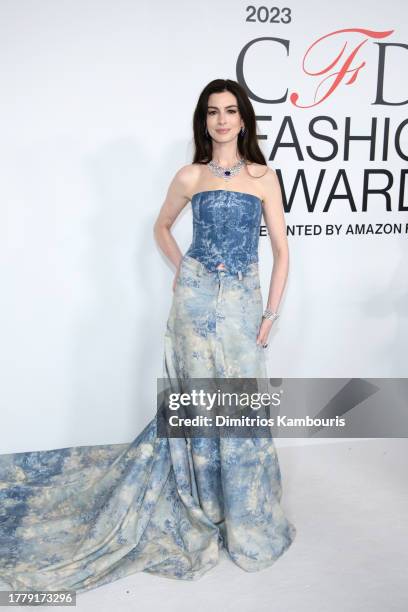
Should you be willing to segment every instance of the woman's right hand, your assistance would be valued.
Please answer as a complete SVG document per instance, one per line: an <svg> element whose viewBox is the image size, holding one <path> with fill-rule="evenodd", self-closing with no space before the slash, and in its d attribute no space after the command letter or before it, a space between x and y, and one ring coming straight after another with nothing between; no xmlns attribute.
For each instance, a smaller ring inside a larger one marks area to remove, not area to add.
<svg viewBox="0 0 408 612"><path fill-rule="evenodd" d="M176 287L177 281L180 272L181 264L182 266L183 257L180 257L180 258L176 271L173 281L172 288L173 292L174 292Z"/></svg>
<svg viewBox="0 0 408 612"><path fill-rule="evenodd" d="M178 267L173 281L172 288L173 292L174 292L176 287L177 281L179 274L180 269Z"/></svg>

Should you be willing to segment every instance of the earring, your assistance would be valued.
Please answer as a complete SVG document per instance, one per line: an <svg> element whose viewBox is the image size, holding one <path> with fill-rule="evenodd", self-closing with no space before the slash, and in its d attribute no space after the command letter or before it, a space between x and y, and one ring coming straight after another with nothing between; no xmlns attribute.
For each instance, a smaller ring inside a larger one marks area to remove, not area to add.
<svg viewBox="0 0 408 612"><path fill-rule="evenodd" d="M240 131L240 135L243 136L245 132L245 128L243 126Z"/></svg>
<svg viewBox="0 0 408 612"><path fill-rule="evenodd" d="M205 133L206 137L209 137L208 131L206 126L205 130Z"/></svg>

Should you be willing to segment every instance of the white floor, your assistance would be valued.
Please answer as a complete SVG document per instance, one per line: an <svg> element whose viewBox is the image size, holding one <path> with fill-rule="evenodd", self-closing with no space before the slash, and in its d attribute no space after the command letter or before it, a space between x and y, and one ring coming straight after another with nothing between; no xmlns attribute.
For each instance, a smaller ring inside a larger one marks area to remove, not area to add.
<svg viewBox="0 0 408 612"><path fill-rule="evenodd" d="M408 608L408 511L407 474L408 438L347 441L281 448L277 443L283 482L283 507L297 528L297 538L288 551L271 567L256 573L247 573L236 566L224 555L218 565L196 582L178 581L140 573L88 592L78 595L76 609L82 612L128 611L209 612L348 612L352 611L377 612L406 612Z"/></svg>

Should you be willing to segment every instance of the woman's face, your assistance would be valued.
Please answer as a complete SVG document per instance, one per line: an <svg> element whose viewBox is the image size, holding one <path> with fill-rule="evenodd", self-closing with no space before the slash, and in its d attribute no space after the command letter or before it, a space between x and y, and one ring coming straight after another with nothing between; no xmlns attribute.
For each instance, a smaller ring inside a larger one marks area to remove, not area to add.
<svg viewBox="0 0 408 612"><path fill-rule="evenodd" d="M237 138L240 130L244 125L238 108L236 96L227 90L226 92L214 93L209 96L207 114L207 129L209 134L212 139L218 142L228 142Z"/></svg>

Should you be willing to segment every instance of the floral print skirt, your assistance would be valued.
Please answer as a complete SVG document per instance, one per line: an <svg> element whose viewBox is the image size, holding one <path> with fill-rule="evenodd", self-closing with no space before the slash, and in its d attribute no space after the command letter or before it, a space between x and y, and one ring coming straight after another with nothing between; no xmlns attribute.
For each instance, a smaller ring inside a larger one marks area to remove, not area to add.
<svg viewBox="0 0 408 612"><path fill-rule="evenodd" d="M0 455L0 587L4 590L53 590L70 589L83 592L140 571L174 579L195 580L218 564L220 551L223 547L232 561L248 572L260 570L273 564L289 547L297 531L284 514L280 504L282 489L278 458L272 438L174 438L157 436L157 414L130 444L75 447ZM263 309L257 262L252 263L245 274L229 274L228 270L209 271L198 261L184 254L164 337L163 378L266 377L265 356L256 340Z"/></svg>

